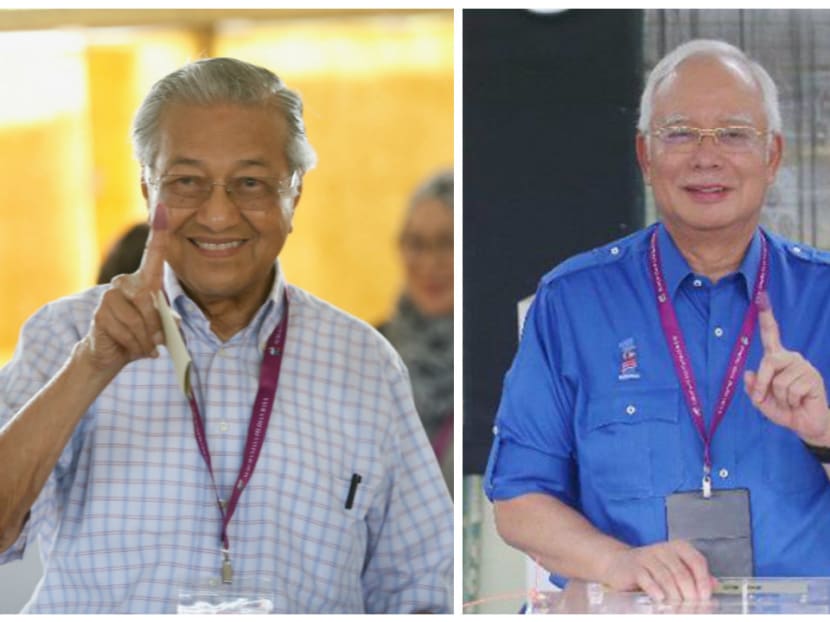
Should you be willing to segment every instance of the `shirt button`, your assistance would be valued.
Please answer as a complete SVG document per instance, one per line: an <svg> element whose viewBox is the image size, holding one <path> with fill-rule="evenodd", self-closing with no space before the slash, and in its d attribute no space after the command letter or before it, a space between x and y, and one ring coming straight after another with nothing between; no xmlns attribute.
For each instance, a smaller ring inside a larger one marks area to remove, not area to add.
<svg viewBox="0 0 830 622"><path fill-rule="evenodd" d="M495 435L499 434L498 433L498 426L496 425L495 424L492 428L492 433Z"/></svg>
<svg viewBox="0 0 830 622"><path fill-rule="evenodd" d="M226 421L222 421L221 423L220 421L219 427L220 431L224 432L228 431L229 427L229 425Z"/></svg>
<svg viewBox="0 0 830 622"><path fill-rule="evenodd" d="M728 478L729 473L727 469L723 468L719 470L719 475L721 479L725 479Z"/></svg>
<svg viewBox="0 0 830 622"><path fill-rule="evenodd" d="M615 246L610 249L610 253L613 255L618 255L620 251L619 247Z"/></svg>
<svg viewBox="0 0 830 622"><path fill-rule="evenodd" d="M801 248L799 246L795 246L791 249L796 253L800 253L801 252Z"/></svg>
<svg viewBox="0 0 830 622"><path fill-rule="evenodd" d="M633 405L628 405L625 410L628 415L634 415L636 411L636 407Z"/></svg>
<svg viewBox="0 0 830 622"><path fill-rule="evenodd" d="M714 330L714 335L717 337L722 337L724 332L722 328L720 327L716 327Z"/></svg>
<svg viewBox="0 0 830 622"><path fill-rule="evenodd" d="M693 282L693 286L697 288L703 287L702 286L703 284L701 280L699 279L694 279Z"/></svg>

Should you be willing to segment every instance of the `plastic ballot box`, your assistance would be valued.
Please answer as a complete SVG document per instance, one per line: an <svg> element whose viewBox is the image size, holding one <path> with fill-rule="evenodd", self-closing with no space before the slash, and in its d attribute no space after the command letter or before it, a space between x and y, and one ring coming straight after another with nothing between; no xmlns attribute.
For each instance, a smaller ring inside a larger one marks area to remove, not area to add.
<svg viewBox="0 0 830 622"><path fill-rule="evenodd" d="M666 614L745 614L778 613L807 614L830 613L830 577L806 578L753 577L749 578L721 578L711 600L698 602L655 602L643 592L624 592L614 591L601 584L574 580L569 582L563 591L531 591L525 611L528 614L562 613L567 614L589 613L594 614Z"/></svg>

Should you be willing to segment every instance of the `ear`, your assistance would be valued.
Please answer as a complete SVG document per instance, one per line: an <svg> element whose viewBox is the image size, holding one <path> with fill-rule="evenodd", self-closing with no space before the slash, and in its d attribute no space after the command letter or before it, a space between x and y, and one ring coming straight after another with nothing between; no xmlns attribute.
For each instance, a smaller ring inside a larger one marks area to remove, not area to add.
<svg viewBox="0 0 830 622"><path fill-rule="evenodd" d="M296 195L293 197L290 210L289 223L289 233L293 232L293 218L300 200L302 193L303 187L302 178L298 187Z"/></svg>
<svg viewBox="0 0 830 622"><path fill-rule="evenodd" d="M775 132L772 137L767 153L767 184L770 185L774 182L782 159L784 146L784 139L782 134Z"/></svg>
<svg viewBox="0 0 830 622"><path fill-rule="evenodd" d="M147 210L148 222L152 220L154 212L152 207L150 204L149 187L142 174L140 181L141 192L144 199Z"/></svg>
<svg viewBox="0 0 830 622"><path fill-rule="evenodd" d="M650 161L648 151L648 138L643 133L638 131L635 141L635 147L637 159L642 173L644 182L646 185L650 185Z"/></svg>

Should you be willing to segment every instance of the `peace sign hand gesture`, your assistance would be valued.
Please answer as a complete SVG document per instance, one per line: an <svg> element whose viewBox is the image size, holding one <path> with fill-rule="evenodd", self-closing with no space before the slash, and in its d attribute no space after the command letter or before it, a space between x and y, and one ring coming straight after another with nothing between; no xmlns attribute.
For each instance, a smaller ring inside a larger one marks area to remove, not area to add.
<svg viewBox="0 0 830 622"><path fill-rule="evenodd" d="M766 291L759 293L759 327L764 353L757 372L746 371L744 375L745 388L753 403L765 416L775 423L792 430L804 441L812 445L827 446L830 442L830 414L824 382L818 371L800 353L788 350L781 344L779 330Z"/></svg>

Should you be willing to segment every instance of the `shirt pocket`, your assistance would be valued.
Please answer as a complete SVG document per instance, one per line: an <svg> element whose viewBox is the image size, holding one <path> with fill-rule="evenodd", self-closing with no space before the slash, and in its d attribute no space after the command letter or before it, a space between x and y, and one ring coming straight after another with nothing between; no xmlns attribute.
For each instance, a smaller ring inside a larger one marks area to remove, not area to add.
<svg viewBox="0 0 830 622"><path fill-rule="evenodd" d="M765 482L772 488L782 493L800 493L818 490L827 484L827 476L819 461L812 455L800 439L792 431L764 418L762 425L763 476Z"/></svg>
<svg viewBox="0 0 830 622"><path fill-rule="evenodd" d="M682 484L684 476L679 415L682 396L678 388L627 390L589 398L587 406L585 432L578 449L578 463L600 495L613 499L622 499L664 496L678 490Z"/></svg>
<svg viewBox="0 0 830 622"><path fill-rule="evenodd" d="M359 483L353 484L353 471L305 468L297 487L293 486L289 477L283 480L282 495L286 503L282 504L282 523L297 540L293 543L313 541L315 546L324 545L345 554L363 556L367 542L366 519L373 502L374 492L373 477L364 470ZM347 503L352 487L351 504Z"/></svg>

